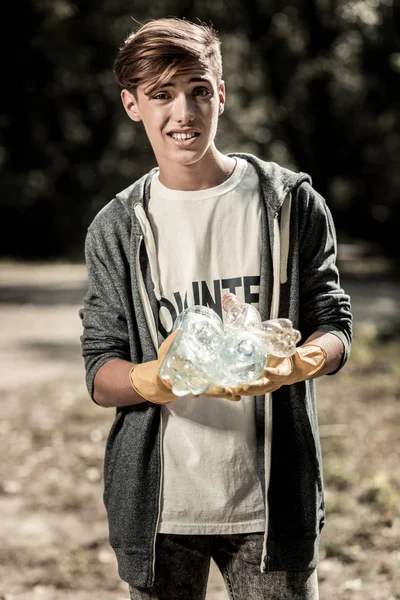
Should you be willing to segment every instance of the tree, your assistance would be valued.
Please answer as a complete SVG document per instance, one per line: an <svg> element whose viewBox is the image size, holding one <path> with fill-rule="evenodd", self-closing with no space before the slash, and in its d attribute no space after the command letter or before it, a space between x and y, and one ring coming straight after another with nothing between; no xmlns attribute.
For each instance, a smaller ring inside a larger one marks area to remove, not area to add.
<svg viewBox="0 0 400 600"><path fill-rule="evenodd" d="M218 146L222 151L246 150L293 168L311 173L315 187L326 197L341 235L377 241L388 254L400 256L396 235L400 218L399 199L400 127L399 113L400 43L397 36L400 6L392 0L232 0L228 3L221 0L156 0L151 3L136 0L129 15L123 0L84 1L60 0L26 0L13 8L24 15L6 73L7 87L14 92L5 100L1 115L2 133L0 200L4 217L0 253L20 257L62 257L82 259L85 230L96 212L118 192L154 165L154 158L143 129L126 119L111 69L119 44L134 27L150 18L173 15L212 24L221 36L228 103L218 131Z"/></svg>

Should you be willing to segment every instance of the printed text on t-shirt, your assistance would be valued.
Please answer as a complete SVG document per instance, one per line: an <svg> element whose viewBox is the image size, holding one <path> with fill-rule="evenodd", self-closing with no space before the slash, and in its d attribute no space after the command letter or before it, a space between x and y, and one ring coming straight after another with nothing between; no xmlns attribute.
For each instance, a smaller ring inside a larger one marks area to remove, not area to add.
<svg viewBox="0 0 400 600"><path fill-rule="evenodd" d="M190 306L199 305L205 306L211 308L223 319L221 302L223 295L229 292L238 296L240 300L250 304L258 304L259 298L259 290L260 276L246 276L244 277L238 277L212 280L212 292L206 281L196 281L192 282L192 289L185 291L184 295L179 291L173 293L173 300L162 297L158 303L159 311L159 332L165 339L172 331L173 323L177 317L182 311Z"/></svg>

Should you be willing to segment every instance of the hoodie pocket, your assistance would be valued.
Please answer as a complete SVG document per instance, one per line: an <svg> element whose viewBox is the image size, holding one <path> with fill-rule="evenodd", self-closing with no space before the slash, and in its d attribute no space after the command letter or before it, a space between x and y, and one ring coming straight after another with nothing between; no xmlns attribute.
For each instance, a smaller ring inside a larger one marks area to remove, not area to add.
<svg viewBox="0 0 400 600"><path fill-rule="evenodd" d="M315 469L317 480L318 490L321 494L323 490L322 473L322 465L320 461L321 453L319 445L318 430L314 431L305 403L305 397L303 397L300 406L302 417L304 436L309 452L310 460Z"/></svg>
<svg viewBox="0 0 400 600"><path fill-rule="evenodd" d="M317 449L305 402L305 385L299 384L289 389L282 388L275 393L273 408L273 424L271 466L271 479L268 494L270 509L270 537L278 541L315 536L320 528L322 499L322 478Z"/></svg>
<svg viewBox="0 0 400 600"><path fill-rule="evenodd" d="M325 522L325 505L323 485L323 480L322 457L320 445L317 420L316 415L314 425L307 410L304 400L301 404L301 408L303 415L304 436L309 452L309 459L311 464L314 468L316 479L316 508L317 512L316 517L317 532L321 530Z"/></svg>

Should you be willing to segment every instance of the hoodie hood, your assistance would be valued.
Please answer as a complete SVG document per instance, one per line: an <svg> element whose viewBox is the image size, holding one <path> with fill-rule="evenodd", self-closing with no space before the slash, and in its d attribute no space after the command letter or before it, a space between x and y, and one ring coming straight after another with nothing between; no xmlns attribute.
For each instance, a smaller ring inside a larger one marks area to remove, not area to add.
<svg viewBox="0 0 400 600"><path fill-rule="evenodd" d="M228 155L230 156L243 158L254 165L260 179L261 186L264 190L265 198L267 204L274 213L278 212L281 208L285 200L292 190L302 183L307 181L311 186L312 182L311 178L308 174L301 172L297 173L281 166L274 162L269 162L263 161L251 154L245 153L233 153Z"/></svg>
<svg viewBox="0 0 400 600"><path fill-rule="evenodd" d="M142 228L140 222L136 219L133 218L134 214L133 207L137 204L141 204L146 212L150 196L150 186L153 175L159 170L156 166L130 186L118 193L115 198L120 202L124 209L131 218L133 222L133 233L139 235L142 233Z"/></svg>

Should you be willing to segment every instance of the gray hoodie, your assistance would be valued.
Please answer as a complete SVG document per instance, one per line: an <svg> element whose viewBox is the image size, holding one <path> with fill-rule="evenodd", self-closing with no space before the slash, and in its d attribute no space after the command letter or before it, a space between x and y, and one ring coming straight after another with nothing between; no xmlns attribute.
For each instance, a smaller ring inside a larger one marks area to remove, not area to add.
<svg viewBox="0 0 400 600"><path fill-rule="evenodd" d="M259 310L263 319L287 317L303 335L302 343L314 331L331 332L342 341L344 349L341 367L349 356L352 331L352 321L349 298L340 286L336 260L336 236L330 212L323 198L312 188L310 177L303 173L295 173L272 162L264 162L249 154L234 154L251 162L259 174L262 212L262 241ZM89 288L80 314L84 329L81 339L89 393L93 398L93 383L96 372L108 359L119 358L137 363L153 360L157 357L157 284L152 266L153 238L146 213L153 170L117 196L99 212L88 229L85 248L89 280ZM314 381L308 381L281 388L271 395L256 397L256 428L258 469L266 500L264 550L260 560L261 570L305 570L317 566L319 535L325 519L321 454L318 430ZM162 444L160 428L160 406L148 402L118 409L107 440L104 468L104 500L108 515L110 542L116 553L121 578L134 586L150 587L154 580L155 543L160 507L162 472Z"/></svg>

